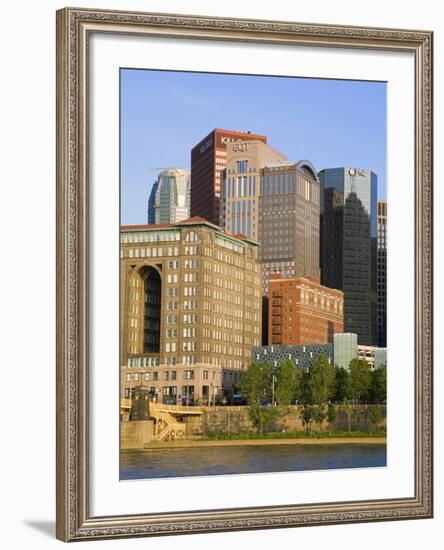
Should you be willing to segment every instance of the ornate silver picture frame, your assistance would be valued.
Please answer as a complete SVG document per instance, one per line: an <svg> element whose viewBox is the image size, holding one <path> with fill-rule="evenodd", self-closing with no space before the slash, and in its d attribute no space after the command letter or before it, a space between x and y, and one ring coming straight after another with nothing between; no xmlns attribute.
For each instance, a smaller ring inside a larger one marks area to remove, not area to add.
<svg viewBox="0 0 444 550"><path fill-rule="evenodd" d="M291 527L345 523L429 518L433 515L432 414L432 260L432 183L433 169L432 146L432 74L433 32L425 31L325 25L274 21L263 21L181 15L106 11L88 9L66 8L57 12L57 411L57 538L66 541ZM89 201L89 82L88 78L89 40L94 33L128 37L161 37L182 40L253 44L336 48L408 53L414 56L415 69L414 96L414 169L415 203L412 218L415 238L414 247L415 313L414 356L414 465L414 496L373 500L307 503L174 511L160 509L150 513L96 516L91 513L89 428L91 409L89 386L89 360L90 338L88 321L89 303L89 248L90 244L89 221L94 215L94 204Z"/></svg>

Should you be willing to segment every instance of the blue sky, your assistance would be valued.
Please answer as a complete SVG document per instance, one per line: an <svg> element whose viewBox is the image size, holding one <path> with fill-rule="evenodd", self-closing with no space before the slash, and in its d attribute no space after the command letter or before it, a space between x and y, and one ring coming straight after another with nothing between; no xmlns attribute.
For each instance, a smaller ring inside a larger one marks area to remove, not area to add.
<svg viewBox="0 0 444 550"><path fill-rule="evenodd" d="M372 169L378 176L378 198L386 198L386 84L379 82L352 81L256 76L121 69L121 224L146 224L147 200L152 184L163 167L176 167L190 169L190 149L214 128L246 131L266 135L268 144L283 153L291 160L309 159L317 169L347 166Z"/></svg>

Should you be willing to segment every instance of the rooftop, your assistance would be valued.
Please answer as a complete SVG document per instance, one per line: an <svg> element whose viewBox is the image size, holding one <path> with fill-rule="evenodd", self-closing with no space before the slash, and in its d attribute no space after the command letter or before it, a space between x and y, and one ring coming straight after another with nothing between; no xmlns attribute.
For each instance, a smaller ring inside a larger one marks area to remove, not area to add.
<svg viewBox="0 0 444 550"><path fill-rule="evenodd" d="M255 245L259 244L255 241L242 234L236 234L234 235L226 232L218 226L199 216L195 216L181 221L174 224L153 224L131 225L120 226L120 232L131 231L140 231L170 229L178 227L193 225L204 225L216 230L220 233L230 238L247 242Z"/></svg>

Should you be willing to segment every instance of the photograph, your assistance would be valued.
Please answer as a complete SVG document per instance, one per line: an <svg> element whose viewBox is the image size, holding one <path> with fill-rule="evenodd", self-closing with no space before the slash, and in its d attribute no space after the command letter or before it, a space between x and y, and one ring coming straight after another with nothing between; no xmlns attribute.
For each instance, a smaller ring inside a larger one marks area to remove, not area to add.
<svg viewBox="0 0 444 550"><path fill-rule="evenodd" d="M56 40L56 227L56 331L56 537L64 541L279 529L311 526L387 522L433 517L433 153L433 33L408 18L405 26L367 25L336 14L336 5L324 21L277 20L270 11L264 18L132 11L67 7L57 11Z"/></svg>
<svg viewBox="0 0 444 550"><path fill-rule="evenodd" d="M120 230L115 254L120 256L120 363L114 370L120 381L120 480L387 467L387 359L387 272L388 191L392 183L387 180L387 81L374 81L129 68L120 67Z"/></svg>

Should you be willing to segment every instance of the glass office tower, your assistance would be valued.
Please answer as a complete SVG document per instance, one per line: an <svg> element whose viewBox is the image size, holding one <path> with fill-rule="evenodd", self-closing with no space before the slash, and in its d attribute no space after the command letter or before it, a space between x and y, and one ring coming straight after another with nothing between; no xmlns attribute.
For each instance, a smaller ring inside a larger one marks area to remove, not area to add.
<svg viewBox="0 0 444 550"><path fill-rule="evenodd" d="M154 185L149 198L148 205L148 223L163 224L176 223L190 217L190 173L185 170L177 168L169 168L164 170L159 174L157 182ZM154 201L154 207L152 206Z"/></svg>
<svg viewBox="0 0 444 550"><path fill-rule="evenodd" d="M321 185L321 238L320 251L321 281L323 285L344 291L344 332L357 333L358 343L364 345L377 345L377 176L370 169L342 168L323 169L319 174Z"/></svg>
<svg viewBox="0 0 444 550"><path fill-rule="evenodd" d="M147 223L150 224L155 224L155 214L156 200L156 196L158 184L158 180L156 180L153 184L151 190L148 201L147 216Z"/></svg>
<svg viewBox="0 0 444 550"><path fill-rule="evenodd" d="M378 332L378 346L384 348L387 346L387 262L387 202L380 200L378 203L378 227L377 250L377 267L378 275L377 288L378 310L377 316Z"/></svg>

